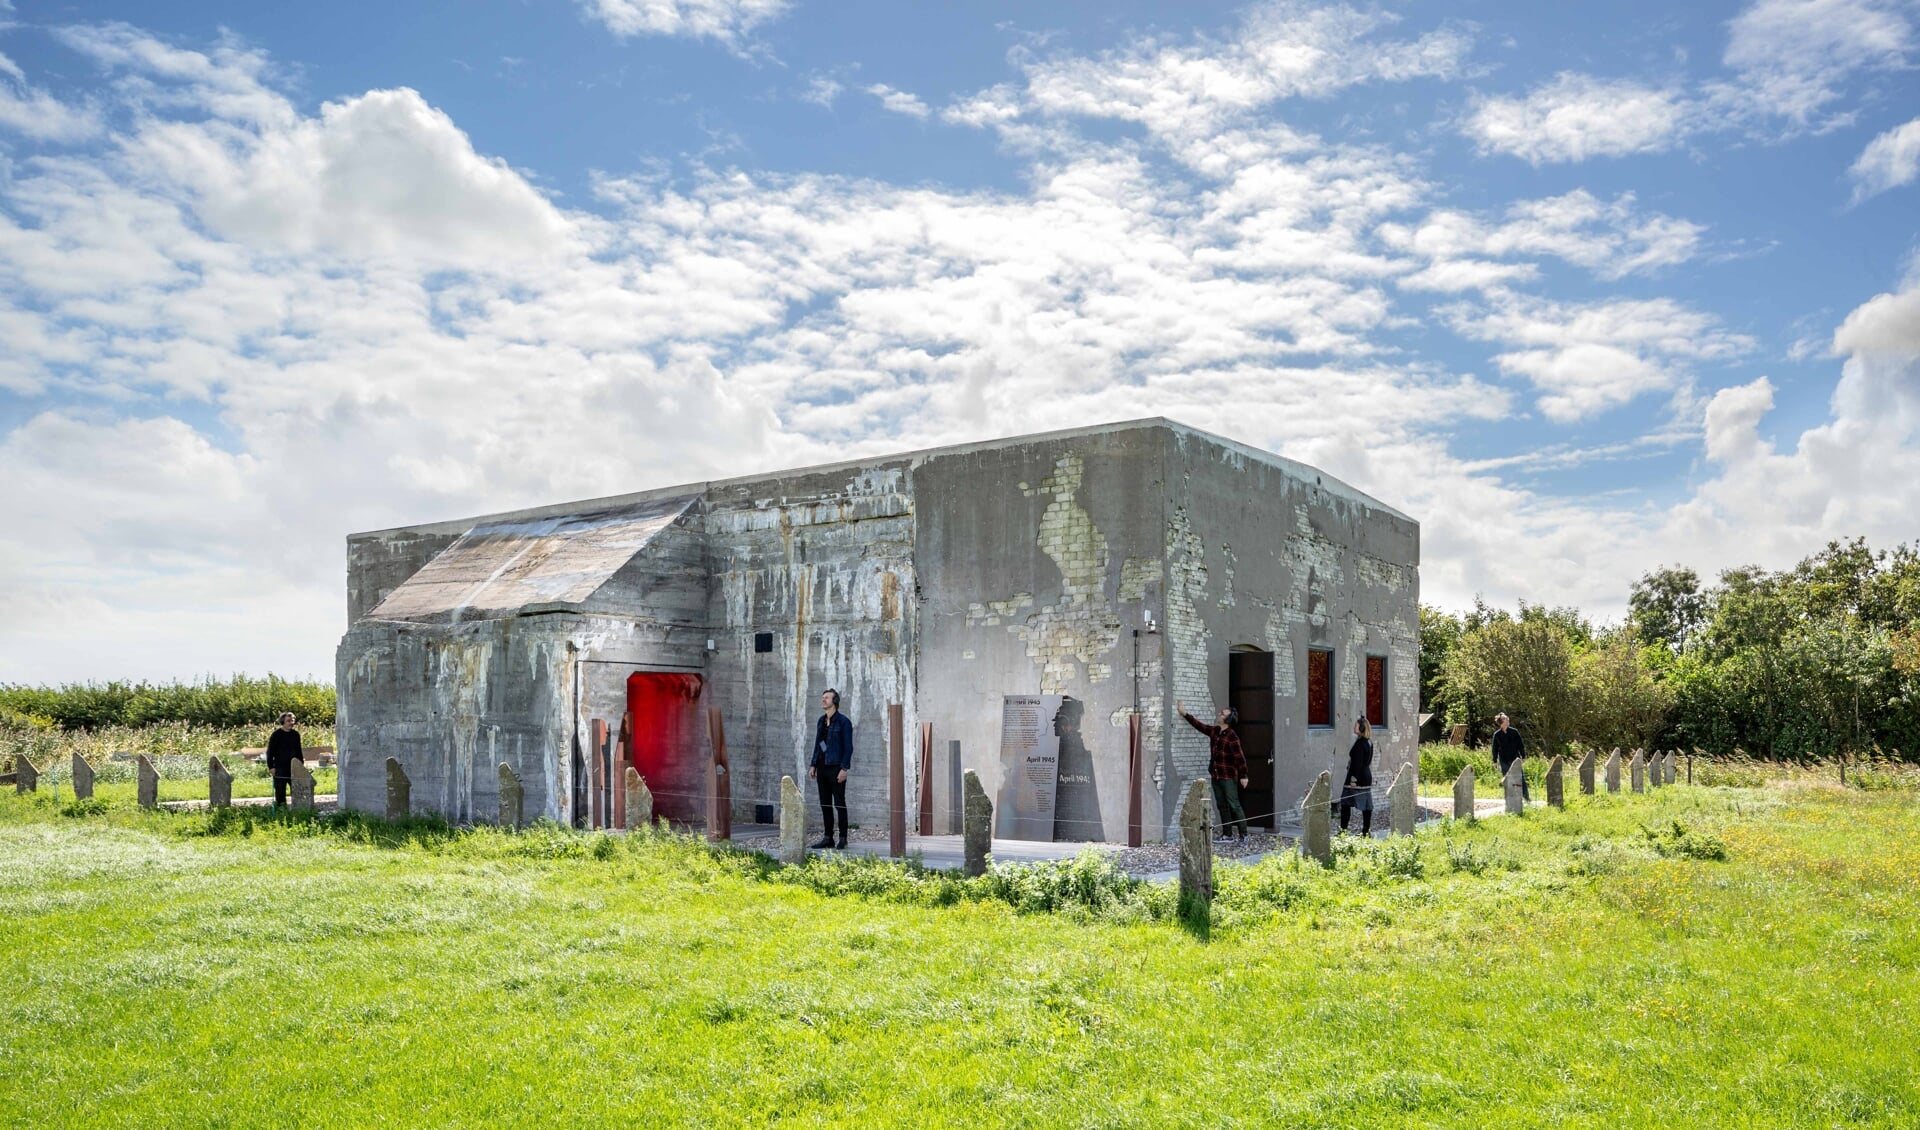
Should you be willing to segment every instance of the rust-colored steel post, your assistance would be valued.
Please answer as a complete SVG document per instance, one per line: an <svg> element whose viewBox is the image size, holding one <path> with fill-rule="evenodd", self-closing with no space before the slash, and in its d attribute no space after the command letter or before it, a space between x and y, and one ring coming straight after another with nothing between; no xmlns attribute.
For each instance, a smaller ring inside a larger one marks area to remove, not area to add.
<svg viewBox="0 0 1920 1130"><path fill-rule="evenodd" d="M931 722L921 722L919 728L920 747L919 762L919 809L918 834L924 837L933 835L934 798L933 793L933 728Z"/></svg>
<svg viewBox="0 0 1920 1130"><path fill-rule="evenodd" d="M895 858L904 856L906 836L904 782L904 722L902 705L895 703L888 706L889 853Z"/></svg>
<svg viewBox="0 0 1920 1130"><path fill-rule="evenodd" d="M722 842L731 840L730 777L721 709L714 707L708 709L708 725L712 754L708 770L708 789L707 838L709 842Z"/></svg>
<svg viewBox="0 0 1920 1130"><path fill-rule="evenodd" d="M1129 744L1128 767L1128 822L1127 843L1129 847L1141 847L1143 842L1142 787L1143 766L1142 749L1142 716L1137 712L1130 715L1128 720Z"/></svg>
<svg viewBox="0 0 1920 1130"><path fill-rule="evenodd" d="M607 741L608 725L603 719L592 719L590 726L590 763L587 768L590 799L590 827L597 829L604 827L604 816L602 754Z"/></svg>
<svg viewBox="0 0 1920 1130"><path fill-rule="evenodd" d="M624 767L631 756L632 742L631 713L625 713L614 744L610 767L611 800L610 809L612 827L618 830L625 830L626 786Z"/></svg>

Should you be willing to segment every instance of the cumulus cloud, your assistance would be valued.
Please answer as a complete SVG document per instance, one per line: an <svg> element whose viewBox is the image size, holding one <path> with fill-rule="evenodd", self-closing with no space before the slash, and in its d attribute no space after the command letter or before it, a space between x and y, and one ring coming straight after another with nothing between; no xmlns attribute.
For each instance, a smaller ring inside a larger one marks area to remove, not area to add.
<svg viewBox="0 0 1920 1130"><path fill-rule="evenodd" d="M1536 165L1660 151L1673 147L1684 134L1686 111L1683 99L1672 90L1657 89L1628 80L1605 80L1566 71L1522 97L1479 97L1461 125L1462 132L1474 140L1483 153L1507 153Z"/></svg>
<svg viewBox="0 0 1920 1130"><path fill-rule="evenodd" d="M1513 155L1536 165L1666 151L1703 132L1738 129L1769 139L1835 128L1851 122L1851 114L1835 109L1850 82L1862 75L1900 73L1912 60L1916 39L1912 4L1902 0L1757 0L1730 20L1721 73L1696 85L1650 84L1627 78L1606 79L1568 71L1520 96L1478 94L1458 128L1484 152Z"/></svg>
<svg viewBox="0 0 1920 1130"><path fill-rule="evenodd" d="M755 28L784 14L789 6L789 0L579 0L587 15L621 37L652 35L709 38L728 44L736 43Z"/></svg>
<svg viewBox="0 0 1920 1130"><path fill-rule="evenodd" d="M1581 304L1552 302L1504 292L1484 306L1457 305L1444 311L1457 330L1465 335L1510 346L1494 360L1503 370L1527 378L1541 393L1536 405L1550 420L1573 421L1628 402L1644 393L1678 388L1690 362L1734 357L1752 348L1752 340L1721 328L1713 317L1668 299L1610 301Z"/></svg>
<svg viewBox="0 0 1920 1130"><path fill-rule="evenodd" d="M1274 120L1273 100L1455 71L1465 40L1447 31L1397 39L1386 16L1260 9L1232 38L1138 41L1101 56L1022 58L1013 77L946 110L1007 138L1019 188L959 190L836 176L696 168L686 179L603 176L586 207L556 204L413 90L370 91L304 110L283 94L270 59L234 40L196 51L117 26L64 33L105 70L106 141L83 152L21 164L0 182L0 385L39 399L1 439L0 515L0 679L262 668L321 672L341 624L340 547L346 532L952 441L1164 413L1322 466L1426 520L1424 592L1442 600L1523 594L1585 601L1611 590L1659 535L1646 518L1533 495L1449 450L1456 429L1509 415L1527 396L1551 424L1686 384L1692 366L1752 347L1708 315L1663 298L1559 301L1526 293L1547 263L1572 265L1599 282L1645 277L1697 253L1701 229L1621 196L1568 193L1483 212L1451 206L1413 158L1382 145L1335 142ZM1409 355L1395 336L1419 318L1422 288L1458 292L1437 321L1498 357L1479 377ZM1845 349L1900 345L1904 313L1890 301L1849 319ZM1077 125L1093 112L1148 127L1116 142ZM1597 516L1639 540L1594 536ZM1514 536L1540 548L1515 560Z"/></svg>
<svg viewBox="0 0 1920 1130"><path fill-rule="evenodd" d="M10 59L0 53L0 132L10 132L38 141L67 143L89 139L102 129L97 116L89 107L71 105L29 85L23 71Z"/></svg>
<svg viewBox="0 0 1920 1130"><path fill-rule="evenodd" d="M865 88L866 92L879 100L883 108L890 112L924 120L930 115L930 107L913 93L895 89L885 84L872 84Z"/></svg>
<svg viewBox="0 0 1920 1130"><path fill-rule="evenodd" d="M1723 63L1737 75L1731 81L1711 85L1709 93L1719 107L1736 115L1757 112L1782 118L1799 127L1844 123L1845 117L1822 124L1820 114L1841 96L1841 87L1854 74L1864 70L1898 68L1910 57L1915 39L1911 6L1901 0L1758 0L1731 20Z"/></svg>
<svg viewBox="0 0 1920 1130"><path fill-rule="evenodd" d="M1854 199L1856 203L1870 196L1912 183L1920 174L1920 117L1876 136L1865 148L1848 171L1854 183Z"/></svg>
<svg viewBox="0 0 1920 1130"><path fill-rule="evenodd" d="M1064 54L1037 59L1027 65L1018 109L1025 114L1107 118L1137 122L1162 136L1198 139L1228 121L1289 97L1321 98L1363 82L1456 76L1473 42L1465 29L1447 27L1410 40L1379 35L1396 21L1387 13L1338 5L1315 7L1300 3L1270 3L1253 8L1230 40L1149 38L1094 56ZM1020 115L989 110L970 98L954 109L955 118L1000 124ZM1003 90L997 104L1005 110L1015 109Z"/></svg>

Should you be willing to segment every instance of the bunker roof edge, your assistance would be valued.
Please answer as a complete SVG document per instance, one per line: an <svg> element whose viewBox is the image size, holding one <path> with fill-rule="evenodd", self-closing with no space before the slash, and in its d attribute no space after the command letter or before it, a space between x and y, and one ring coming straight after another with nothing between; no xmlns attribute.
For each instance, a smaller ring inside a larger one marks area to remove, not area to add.
<svg viewBox="0 0 1920 1130"><path fill-rule="evenodd" d="M1407 514L1310 465L1164 417L1151 417L884 454L717 479L675 484L626 493L452 519L349 533L349 541L403 534L460 534L482 523L527 520L575 512L587 508L613 508L673 495L702 494L733 486L797 476L822 474L908 460L917 465L929 460L1023 445L1151 428L1163 428L1174 434L1190 436L1279 468L1303 480L1312 479L1322 489L1411 524L1418 523Z"/></svg>

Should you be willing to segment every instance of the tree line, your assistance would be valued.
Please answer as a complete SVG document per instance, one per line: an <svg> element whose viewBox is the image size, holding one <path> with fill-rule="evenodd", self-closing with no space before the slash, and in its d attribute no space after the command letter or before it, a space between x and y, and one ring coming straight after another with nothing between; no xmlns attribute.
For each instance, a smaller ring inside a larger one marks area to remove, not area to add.
<svg viewBox="0 0 1920 1130"><path fill-rule="evenodd" d="M1833 542L1789 569L1731 568L1707 585L1691 568L1659 567L1633 583L1625 623L1598 627L1573 608L1520 603L1517 613L1476 602L1464 615L1421 606L1423 708L1439 713L1449 725L1466 723L1475 742L1485 740L1493 712L1504 710L1544 749L1560 750L1575 742L1598 749L1671 746L1781 758L1814 758L1860 754L1920 758L1920 543L1879 551L1859 538Z"/></svg>
<svg viewBox="0 0 1920 1130"><path fill-rule="evenodd" d="M261 679L239 674L223 681L209 677L198 682L149 683L145 682L70 683L58 686L0 685L0 724L71 730L170 723L231 727L272 724L281 712L292 711L303 721L331 724L335 711L335 689L331 684L283 679L271 674Z"/></svg>

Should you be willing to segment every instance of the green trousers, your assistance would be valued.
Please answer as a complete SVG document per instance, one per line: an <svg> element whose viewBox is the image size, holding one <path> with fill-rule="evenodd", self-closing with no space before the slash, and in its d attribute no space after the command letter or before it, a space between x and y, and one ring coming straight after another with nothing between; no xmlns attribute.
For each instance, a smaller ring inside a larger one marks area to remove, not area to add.
<svg viewBox="0 0 1920 1130"><path fill-rule="evenodd" d="M1222 834L1229 828L1234 829L1239 838L1245 839L1248 826L1246 817L1240 798L1239 782L1233 779L1212 779L1213 793L1222 824Z"/></svg>

